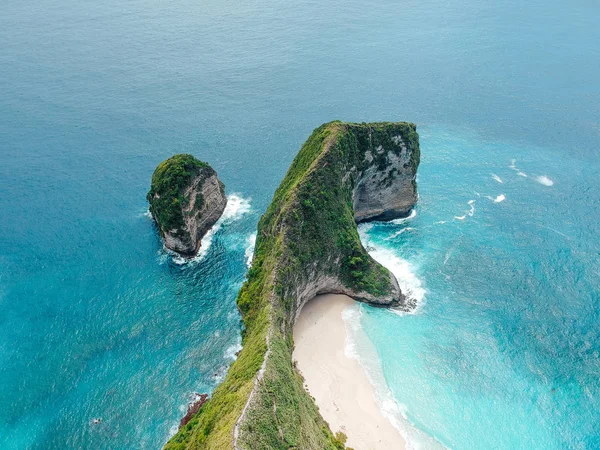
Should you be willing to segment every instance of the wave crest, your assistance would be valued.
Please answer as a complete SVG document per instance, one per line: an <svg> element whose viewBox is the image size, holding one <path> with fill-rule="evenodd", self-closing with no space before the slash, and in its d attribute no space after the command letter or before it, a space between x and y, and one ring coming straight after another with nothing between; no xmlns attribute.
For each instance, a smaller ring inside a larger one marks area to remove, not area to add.
<svg viewBox="0 0 600 450"><path fill-rule="evenodd" d="M225 209L221 217L215 226L220 223L228 223L237 220L247 213L251 211L251 199L249 198L247 199L242 197L238 194L230 194L227 198L227 204Z"/></svg>
<svg viewBox="0 0 600 450"><path fill-rule="evenodd" d="M379 263L388 269L396 278L400 286L402 292L407 298L409 304L414 307L409 312L403 311L404 312L397 311L401 314L417 314L421 309L425 302L426 289L423 287L422 282L418 277L414 268L411 263L398 256L391 250L382 245L373 242L367 233L372 229L372 224L367 224L359 226L359 234L362 242L370 255Z"/></svg>
<svg viewBox="0 0 600 450"><path fill-rule="evenodd" d="M252 234L247 238L247 246L245 250L245 258L247 267L249 268L251 267L253 258L256 241L257 234L256 232Z"/></svg>
<svg viewBox="0 0 600 450"><path fill-rule="evenodd" d="M537 182L545 186L553 186L554 183L552 179L551 179L545 175L541 175L543 176L538 176L536 179Z"/></svg>
<svg viewBox="0 0 600 450"><path fill-rule="evenodd" d="M200 248L196 256L192 258L185 258L174 252L168 249L164 248L164 252L171 256L172 262L178 265L184 266L193 263L197 263L203 260L206 256L216 233L224 226L242 218L246 214L251 211L251 198L244 198L238 194L230 194L227 198L227 203L226 207L218 221L213 226L202 238Z"/></svg>
<svg viewBox="0 0 600 450"><path fill-rule="evenodd" d="M414 218L417 214L417 210L413 208L410 213L409 216L402 218L392 220L390 223L397 224L401 224Z"/></svg>

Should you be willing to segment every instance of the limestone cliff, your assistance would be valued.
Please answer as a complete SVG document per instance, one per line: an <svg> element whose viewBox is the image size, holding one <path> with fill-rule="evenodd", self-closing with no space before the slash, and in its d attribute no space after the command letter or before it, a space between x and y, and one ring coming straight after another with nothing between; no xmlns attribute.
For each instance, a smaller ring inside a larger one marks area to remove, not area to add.
<svg viewBox="0 0 600 450"><path fill-rule="evenodd" d="M159 228L165 247L184 256L194 256L200 248L201 239L222 215L227 202L223 183L217 178L217 174L208 164L198 160L191 155L182 154L173 156L160 164L153 173L151 188L147 196L150 206L150 211Z"/></svg>
<svg viewBox="0 0 600 450"><path fill-rule="evenodd" d="M356 222L363 222L375 220L390 220L408 216L417 200L416 177L416 171L419 161L419 148L412 148L413 144L400 134L389 137L385 147L382 142L373 149L365 152L365 158L372 163L360 175L353 192L353 205Z"/></svg>
<svg viewBox="0 0 600 450"><path fill-rule="evenodd" d="M361 244L356 226L359 221L389 219L407 215L417 199L415 178L420 156L416 125L408 123L353 124L332 122L317 128L299 152L259 223L253 263L247 279L238 296L237 303L244 319L243 349L231 367L226 378L195 417L173 437L165 448L171 449L205 448L210 449L344 449L343 442L334 436L303 387L301 376L292 365L293 338L292 327L303 305L315 295L323 293L344 293L358 300L378 305L406 308L406 302L393 275L371 258Z"/></svg>

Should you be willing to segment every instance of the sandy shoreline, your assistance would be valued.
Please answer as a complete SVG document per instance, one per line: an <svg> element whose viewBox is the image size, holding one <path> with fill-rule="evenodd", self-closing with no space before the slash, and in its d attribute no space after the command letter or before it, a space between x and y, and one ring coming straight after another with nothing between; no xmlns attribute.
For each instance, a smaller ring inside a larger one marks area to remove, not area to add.
<svg viewBox="0 0 600 450"><path fill-rule="evenodd" d="M345 356L346 328L341 312L355 302L345 295L323 295L315 298L305 305L297 322L294 327L295 348L293 357L305 379L305 385L310 394L314 397L322 415L329 424L333 432L342 431L348 436L347 446L359 450L374 450L405 449L405 442L402 436L383 415L375 400L375 391L359 361Z"/></svg>

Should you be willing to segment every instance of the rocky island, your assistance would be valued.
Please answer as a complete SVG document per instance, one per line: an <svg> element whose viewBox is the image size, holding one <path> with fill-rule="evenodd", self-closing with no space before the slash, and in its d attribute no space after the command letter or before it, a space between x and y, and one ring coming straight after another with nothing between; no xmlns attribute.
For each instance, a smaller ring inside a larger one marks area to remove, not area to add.
<svg viewBox="0 0 600 450"><path fill-rule="evenodd" d="M345 437L332 431L320 414L314 401L304 388L302 376L293 363L293 326L303 306L317 294L345 294L356 300L380 306L408 307L394 275L370 257L359 240L357 222L372 220L388 220L408 215L417 200L416 174L420 159L419 140L415 125L407 122L358 124L335 121L317 128L302 147L276 192L270 205L259 222L253 264L236 301L243 318L243 348L224 380L198 412L166 445L165 449L345 449Z"/></svg>
<svg viewBox="0 0 600 450"><path fill-rule="evenodd" d="M150 204L150 212L156 222L163 240L165 247L186 257L194 257L199 250L202 238L221 216L227 203L224 187L213 168L189 154L178 154L160 163L152 176L151 188L147 195L147 199Z"/></svg>

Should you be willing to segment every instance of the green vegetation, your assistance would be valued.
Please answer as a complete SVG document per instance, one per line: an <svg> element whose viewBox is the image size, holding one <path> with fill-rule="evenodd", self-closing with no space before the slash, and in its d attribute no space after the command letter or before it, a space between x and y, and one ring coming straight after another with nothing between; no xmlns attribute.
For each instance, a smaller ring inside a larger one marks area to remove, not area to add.
<svg viewBox="0 0 600 450"><path fill-rule="evenodd" d="M244 321L243 348L238 358L232 365L224 382L215 389L210 400L202 407L196 417L177 433L166 446L166 450L203 449L232 449L236 422L245 412L238 429L237 446L244 449L345 449L345 438L343 434L334 435L318 412L318 408L303 387L303 379L292 363L293 340L292 327L299 304L298 293L320 276L335 278L359 297L389 295L392 289L389 272L370 257L361 244L354 219L352 193L360 173L369 165L385 165L384 156L372 152L372 162L364 155L380 145L395 150L394 136L400 135L414 153L415 172L419 161L418 136L414 125L405 123L349 124L335 121L324 125L315 130L297 155L258 226L257 239L252 267L236 301ZM245 406L253 390L252 400L244 412ZM257 378L264 360L264 372Z"/></svg>
<svg viewBox="0 0 600 450"><path fill-rule="evenodd" d="M184 195L184 191L194 177L204 170L208 173L214 173L213 169L207 164L188 154L178 154L160 163L152 177L151 188L146 197L150 204L150 210L161 229L170 230L180 228L183 224L183 209L189 201ZM202 205L202 196L198 195L195 202L194 209L199 209Z"/></svg>

